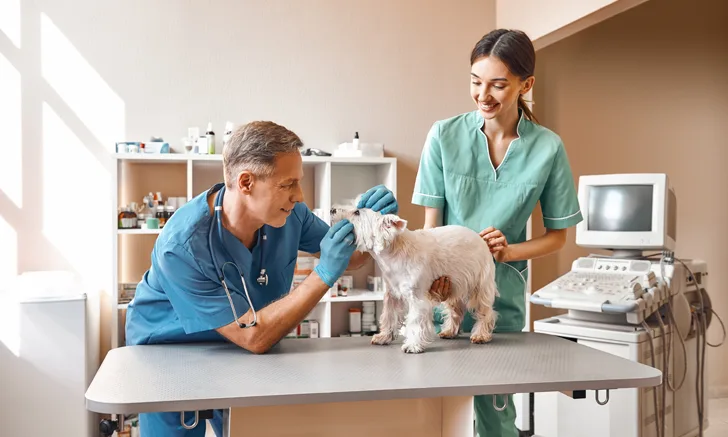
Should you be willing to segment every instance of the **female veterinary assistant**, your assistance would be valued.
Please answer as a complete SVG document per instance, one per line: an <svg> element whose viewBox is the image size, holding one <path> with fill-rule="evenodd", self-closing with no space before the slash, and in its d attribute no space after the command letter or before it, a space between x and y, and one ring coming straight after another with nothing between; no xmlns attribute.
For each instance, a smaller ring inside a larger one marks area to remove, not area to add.
<svg viewBox="0 0 728 437"><path fill-rule="evenodd" d="M416 180L412 202L426 207L426 228L437 226L440 211L444 225L456 224L465 226L479 233L488 243L496 262L496 281L500 296L494 304L499 316L495 330L499 332L522 331L525 323L525 293L527 261L559 250L565 242L566 229L579 223L582 219L572 174L563 143L557 134L538 124L522 98L534 84L535 52L530 40L522 31L494 30L477 43L471 54L471 94L477 106L476 110L434 123L426 139ZM511 397L496 396L498 408L507 402L507 408L500 412L493 407L493 396L476 396L475 401L476 428L480 437L517 437L518 433L515 424L515 408ZM546 234L526 242L526 222L539 200L541 204ZM465 331L472 329L473 319L466 313L462 326ZM435 312L436 325L440 322L439 311Z"/></svg>

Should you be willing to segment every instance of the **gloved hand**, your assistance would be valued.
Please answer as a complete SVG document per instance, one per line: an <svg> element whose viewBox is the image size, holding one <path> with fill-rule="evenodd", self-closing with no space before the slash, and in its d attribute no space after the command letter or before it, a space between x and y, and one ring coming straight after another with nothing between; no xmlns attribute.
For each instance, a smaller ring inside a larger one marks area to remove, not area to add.
<svg viewBox="0 0 728 437"><path fill-rule="evenodd" d="M356 208L368 208L373 210L382 214L396 214L398 210L398 204L392 192L383 185L377 185L364 193L361 198Z"/></svg>
<svg viewBox="0 0 728 437"><path fill-rule="evenodd" d="M345 219L338 222L333 226L329 230L320 243L320 262L314 270L318 275L329 287L333 287L334 284L346 269L356 247L354 243L355 242L354 227L348 220Z"/></svg>

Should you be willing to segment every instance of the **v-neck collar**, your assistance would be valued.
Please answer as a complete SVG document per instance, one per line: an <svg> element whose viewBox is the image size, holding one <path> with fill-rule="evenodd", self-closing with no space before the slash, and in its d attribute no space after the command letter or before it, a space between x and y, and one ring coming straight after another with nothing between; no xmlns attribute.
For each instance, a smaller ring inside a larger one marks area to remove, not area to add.
<svg viewBox="0 0 728 437"><path fill-rule="evenodd" d="M485 141L486 156L494 175L494 181L497 181L498 175L498 170L501 169L506 162L511 152L512 147L517 140L521 140L523 132L522 129L522 123L524 119L524 113L520 108L518 109L519 115L519 119L517 125L517 137L512 140L509 144L503 159L497 167L493 165L493 162L490 155L488 138L483 131L485 120L479 112L478 110L474 111L477 121L476 126L479 133Z"/></svg>

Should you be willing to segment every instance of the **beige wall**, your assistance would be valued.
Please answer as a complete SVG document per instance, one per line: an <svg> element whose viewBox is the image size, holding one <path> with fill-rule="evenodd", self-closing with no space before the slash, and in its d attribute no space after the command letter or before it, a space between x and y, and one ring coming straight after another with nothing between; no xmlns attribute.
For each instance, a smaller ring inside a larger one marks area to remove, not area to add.
<svg viewBox="0 0 728 437"><path fill-rule="evenodd" d="M496 7L497 27L520 29L524 31L534 40L534 45L539 49L609 18L648 0L501 0L497 0Z"/></svg>
<svg viewBox="0 0 728 437"><path fill-rule="evenodd" d="M399 157L398 194L403 204L401 213L415 228L423 225L423 209L409 205L420 152L428 129L435 120L472 109L469 93L469 52L478 39L495 26L494 0L467 0L452 2L414 0L349 2L334 0L281 1L124 1L98 2L90 0L11 0L0 7L0 129L6 138L0 165L0 277L37 269L73 269L96 289L108 295L112 260L112 214L110 172L115 163L108 157L116 140L146 140L152 135L162 136L177 148L189 125L204 128L209 119L220 139L225 121L240 123L255 119L271 119L297 131L307 146L330 150L359 132L363 141L384 142L388 155Z"/></svg>
<svg viewBox="0 0 728 437"><path fill-rule="evenodd" d="M644 4L538 52L535 92L536 113L543 123L560 134L565 142L575 175L617 172L667 172L678 196L678 258L703 258L709 265L710 293L714 308L724 320L728 320L728 295L725 291L728 238L726 223L728 219L728 151L726 147L728 103L728 27L728 3L723 0L660 0ZM569 269L572 259L589 253L575 246L572 231L566 249L559 254L534 263L534 289ZM709 379L712 393L728 394L728 372L724 365L728 358L728 345L719 349L707 348ZM721 337L720 324L713 322L708 339L717 344Z"/></svg>

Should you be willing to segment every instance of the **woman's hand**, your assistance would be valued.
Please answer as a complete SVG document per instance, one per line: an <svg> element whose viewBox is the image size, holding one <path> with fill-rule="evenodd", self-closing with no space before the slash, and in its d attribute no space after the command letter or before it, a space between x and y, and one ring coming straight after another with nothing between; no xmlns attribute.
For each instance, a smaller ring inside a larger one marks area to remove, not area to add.
<svg viewBox="0 0 728 437"><path fill-rule="evenodd" d="M493 227L489 227L479 232L481 237L488 245L496 261L501 263L506 262L509 260L510 249L506 238L501 231Z"/></svg>
<svg viewBox="0 0 728 437"><path fill-rule="evenodd" d="M437 279L433 282L429 291L429 296L431 300L438 302L443 302L449 299L451 291L450 285L450 281L448 277L443 276Z"/></svg>

